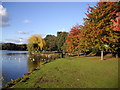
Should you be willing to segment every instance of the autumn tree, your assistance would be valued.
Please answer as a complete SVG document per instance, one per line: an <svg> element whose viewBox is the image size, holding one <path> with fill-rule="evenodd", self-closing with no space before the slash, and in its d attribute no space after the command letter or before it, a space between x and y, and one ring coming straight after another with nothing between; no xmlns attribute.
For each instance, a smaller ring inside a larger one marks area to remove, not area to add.
<svg viewBox="0 0 120 90"><path fill-rule="evenodd" d="M97 6L91 7L89 6L87 13L86 12L87 18L84 18L85 22L84 21L84 26L81 27L83 28L78 28L77 26L72 28L69 35L68 34L67 41L67 50L70 52L83 51L85 52L91 49L92 48L101 50L101 60L103 60L103 53L104 51L108 51L115 52L117 49L119 45L118 45L120 37L119 38L120 33L119 32L115 32L115 29L120 30L118 29L119 25L119 17L117 17L117 19L114 23L114 28L113 26L113 22L111 22L112 18L114 20L116 17L116 12L118 12L118 8L119 4L118 2L99 2L95 5Z"/></svg>
<svg viewBox="0 0 120 90"><path fill-rule="evenodd" d="M76 54L80 55L80 53L84 53L85 56L86 54L86 52L90 51L90 49L92 46L91 42L90 44L91 40L90 35L89 34L85 27L86 26L79 25L77 25L73 27L70 32L68 36L67 37L66 42L67 40L67 46L66 44L67 50L66 48L67 52Z"/></svg>
<svg viewBox="0 0 120 90"><path fill-rule="evenodd" d="M116 15L117 16L115 20L112 19L111 21L113 22L113 26L114 26L113 30L116 31L120 31L120 12L117 12Z"/></svg>
<svg viewBox="0 0 120 90"><path fill-rule="evenodd" d="M114 32L113 29L113 22L112 24L111 19L114 19L116 17L115 13L116 15L118 5L117 2L98 2L96 6L92 7L89 7L86 16L87 14L87 18L83 19L85 20L84 27L86 30L86 39L87 37L86 41L88 44L95 48L99 48L101 51L101 60L103 60L103 51L107 51L107 50L111 51L115 49L112 46L115 44L113 43L117 43L119 38L119 33Z"/></svg>
<svg viewBox="0 0 120 90"><path fill-rule="evenodd" d="M40 34L34 34L36 35L32 35L32 36L28 38L28 51L37 51L35 50L39 51L37 50L43 50L44 46L45 48L45 43L44 38L43 40Z"/></svg>
<svg viewBox="0 0 120 90"><path fill-rule="evenodd" d="M111 2L111 0L100 0L100 2ZM117 0L114 0L114 2L117 2Z"/></svg>
<svg viewBox="0 0 120 90"><path fill-rule="evenodd" d="M79 54L79 53L81 50L80 51L80 46L79 46L81 42L80 39L83 37L80 37L81 30L80 32L80 30L82 26L81 25L77 25L73 27L72 28L70 31L70 32L66 38L66 51L70 53L74 53Z"/></svg>
<svg viewBox="0 0 120 90"><path fill-rule="evenodd" d="M116 14L116 17L114 21L113 19L111 20L113 22L113 30L114 30L114 32L119 33L119 37L120 37L120 11L117 12ZM118 39L119 42L114 44L114 46L115 48L114 49L116 50L116 57L120 57L120 38ZM119 9L120 10L120 9Z"/></svg>

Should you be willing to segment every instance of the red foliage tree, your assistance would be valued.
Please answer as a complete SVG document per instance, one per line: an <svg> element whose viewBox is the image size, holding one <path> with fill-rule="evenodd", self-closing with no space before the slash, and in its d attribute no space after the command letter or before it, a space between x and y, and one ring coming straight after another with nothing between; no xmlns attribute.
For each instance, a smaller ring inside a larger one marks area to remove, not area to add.
<svg viewBox="0 0 120 90"><path fill-rule="evenodd" d="M80 41L79 43L80 39L79 41L80 29L83 27L81 25L77 25L73 27L70 32L66 39L66 51L72 53L76 53L76 51L79 51L79 46L78 48Z"/></svg>

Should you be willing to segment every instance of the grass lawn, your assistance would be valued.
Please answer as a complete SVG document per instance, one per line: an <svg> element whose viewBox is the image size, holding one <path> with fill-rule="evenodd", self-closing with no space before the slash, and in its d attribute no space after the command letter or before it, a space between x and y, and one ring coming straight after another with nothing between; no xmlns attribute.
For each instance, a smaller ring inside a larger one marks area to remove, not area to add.
<svg viewBox="0 0 120 90"><path fill-rule="evenodd" d="M11 87L13 88L38 88L36 87L45 88L117 88L118 86L118 60L114 58L113 58L106 60L102 61L101 62L100 57L84 57L80 56L82 57L70 57L66 58L58 59L52 62L46 64L28 76L30 78L23 82L22 81L22 80L15 85Z"/></svg>

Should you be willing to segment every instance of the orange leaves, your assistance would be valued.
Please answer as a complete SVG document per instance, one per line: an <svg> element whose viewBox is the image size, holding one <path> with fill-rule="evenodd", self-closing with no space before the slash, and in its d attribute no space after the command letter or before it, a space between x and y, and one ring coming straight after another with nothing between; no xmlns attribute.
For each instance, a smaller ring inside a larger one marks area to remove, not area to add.
<svg viewBox="0 0 120 90"><path fill-rule="evenodd" d="M70 33L67 37L66 40L67 42L66 49L68 52L72 52L78 50L79 41L81 40L79 40L81 31L80 31L82 27L81 25L77 25L75 26L71 29Z"/></svg>
<svg viewBox="0 0 120 90"><path fill-rule="evenodd" d="M108 45L112 45L114 43L112 42L117 43L118 41L118 39L120 39L119 35L120 35L119 33L113 32L113 30L116 31L120 31L120 12L116 14L116 16L117 16L115 20L114 21L116 11L117 11L116 8L118 7L116 3L117 2L98 2L96 6L92 7L89 7L86 15L88 17L84 19L85 23L84 21L84 26L77 25L71 29L70 33L67 38L67 45L66 47L68 52L75 52L80 50L85 51L85 50L90 48L93 47L98 47L102 45L102 44L106 44L107 43ZM112 21L114 25L114 30L112 26L112 25Z"/></svg>
<svg viewBox="0 0 120 90"><path fill-rule="evenodd" d="M88 12L87 17L85 20L85 24L84 29L88 32L82 33L87 37L83 40L86 40L86 42L90 42L91 44L93 43L97 43L93 45L96 45L99 41L99 45L100 45L107 42L108 43L110 44L112 40L112 42L117 42L116 39L118 39L119 36L117 34L116 36L114 32L112 32L112 28L113 29L111 21L114 22L114 28L115 26L114 30L119 31L120 29L120 17L118 17L117 16L116 21L110 19L113 18L114 18L115 14L117 10L116 10L118 6L115 5L118 5L114 2L100 2L93 8L95 9L92 9L90 6L89 8L87 12ZM120 13L116 13L119 15L120 15ZM91 9L94 11L91 12ZM91 43L90 41L91 39ZM115 37L112 37L113 36Z"/></svg>
<svg viewBox="0 0 120 90"><path fill-rule="evenodd" d="M111 21L113 22L114 29L112 30L116 31L120 31L120 12L119 12L116 14L117 18L116 16L116 21L112 19Z"/></svg>

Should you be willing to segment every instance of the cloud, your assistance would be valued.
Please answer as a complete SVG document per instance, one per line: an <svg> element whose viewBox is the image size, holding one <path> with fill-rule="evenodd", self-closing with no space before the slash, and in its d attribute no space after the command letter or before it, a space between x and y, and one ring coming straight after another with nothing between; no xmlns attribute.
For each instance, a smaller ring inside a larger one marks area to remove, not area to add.
<svg viewBox="0 0 120 90"><path fill-rule="evenodd" d="M5 39L5 42L8 43L13 43L20 44L27 43L27 40L23 38L19 38L17 39Z"/></svg>
<svg viewBox="0 0 120 90"><path fill-rule="evenodd" d="M8 43L18 43L19 41L20 40L12 39L5 39L5 42Z"/></svg>
<svg viewBox="0 0 120 90"><path fill-rule="evenodd" d="M30 23L31 21L27 19L22 21L24 22L22 23Z"/></svg>
<svg viewBox="0 0 120 90"><path fill-rule="evenodd" d="M4 27L9 25L9 19L8 14L6 8L4 8L1 4L0 6L0 19L1 17L0 23L0 27Z"/></svg>
<svg viewBox="0 0 120 90"><path fill-rule="evenodd" d="M21 34L29 34L31 32L23 31L19 31L16 33Z"/></svg>
<svg viewBox="0 0 120 90"><path fill-rule="evenodd" d="M18 44L28 43L27 42L27 40L23 38L19 38L18 41L19 41Z"/></svg>

